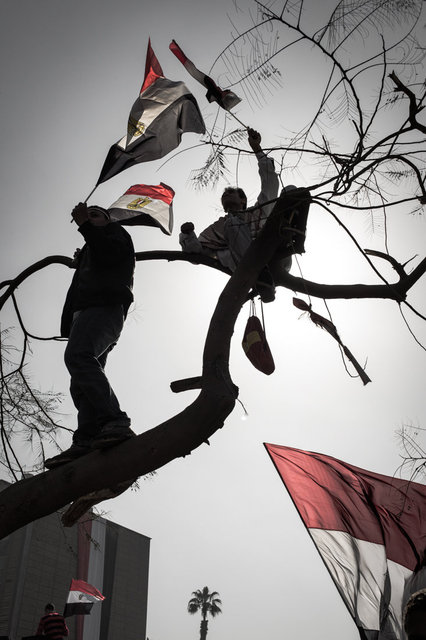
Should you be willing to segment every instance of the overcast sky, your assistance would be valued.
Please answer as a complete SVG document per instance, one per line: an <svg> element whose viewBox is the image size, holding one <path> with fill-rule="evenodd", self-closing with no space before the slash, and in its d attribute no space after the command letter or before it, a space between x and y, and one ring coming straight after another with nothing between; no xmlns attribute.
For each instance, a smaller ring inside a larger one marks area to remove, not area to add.
<svg viewBox="0 0 426 640"><path fill-rule="evenodd" d="M342 339L366 369L373 382L367 386L347 375L336 343L292 306L292 291L280 290L274 303L265 307L266 330L277 368L270 378L256 371L243 354L241 341L249 310L245 306L236 325L229 369L248 413L246 421L240 403L211 442L184 459L175 460L152 478L140 480L140 488L102 506L112 520L152 538L147 636L152 640L188 640L198 637L199 617L188 616L185 608L192 591L206 586L221 593L224 613L208 624L210 640L246 639L356 640L359 635L264 449L263 441L321 452L375 472L394 475L402 459L396 432L404 423L426 427L424 386L425 354L409 334L396 304L382 301L331 301L329 307ZM230 40L232 25L243 19L240 10L254 8L249 1L143 0L0 0L1 191L0 279L12 278L34 261L51 254L71 255L82 242L75 225L69 224L71 208L92 190L110 145L124 135L129 110L142 84L148 36L167 78L185 81L197 99L209 127L217 110L205 100L203 91L167 49L172 37L204 72ZM137 264L134 303L119 345L109 360L108 374L124 409L131 415L135 432L140 433L177 413L196 397L196 392L173 395L168 387L171 381L200 374L202 350L209 320L227 278L221 273L188 264L146 262ZM242 184L253 203L258 189L256 162L244 155L239 164L237 179L234 161L229 176L213 190L194 192L188 181L189 173L203 164L208 149L190 149L200 141L195 134L185 134L182 147L189 150L170 159L133 167L100 187L89 202L108 206L133 183L170 184L175 190L175 229L170 239L154 228L132 228L135 250L178 249L178 229L190 219L200 231L220 214L219 195L228 182ZM269 93L262 108L244 101L234 111L243 122L261 131L265 148L274 146L297 129L313 101L322 61L308 48L286 62L278 56L273 63L281 70L282 89ZM305 252L291 272L319 282L377 282L366 262L323 210L312 208ZM17 296L30 332L45 336L58 334L61 308L72 273L58 265L21 285ZM62 424L74 427L76 415L67 394L68 380L61 343L36 344L29 368L39 386L64 393ZM401 262L424 253L426 221L400 208L388 218L389 251ZM384 226L380 216L348 214L345 219L363 247L384 250ZM311 185L319 174L305 163L296 172L283 172L283 182ZM410 300L425 314L424 278L410 293ZM417 318L408 318L418 338L426 343L426 332ZM322 301L313 301L316 312L327 314ZM1 322L16 323L11 308ZM387 278L395 277L380 264Z"/></svg>

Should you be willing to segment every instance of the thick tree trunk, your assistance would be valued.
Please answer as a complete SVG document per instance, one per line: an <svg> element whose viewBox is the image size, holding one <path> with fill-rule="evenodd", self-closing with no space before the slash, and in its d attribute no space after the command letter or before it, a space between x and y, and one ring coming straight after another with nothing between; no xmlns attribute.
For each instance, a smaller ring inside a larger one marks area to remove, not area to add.
<svg viewBox="0 0 426 640"><path fill-rule="evenodd" d="M208 628L208 621L207 619L203 619L200 624L200 640L206 640L207 636Z"/></svg>

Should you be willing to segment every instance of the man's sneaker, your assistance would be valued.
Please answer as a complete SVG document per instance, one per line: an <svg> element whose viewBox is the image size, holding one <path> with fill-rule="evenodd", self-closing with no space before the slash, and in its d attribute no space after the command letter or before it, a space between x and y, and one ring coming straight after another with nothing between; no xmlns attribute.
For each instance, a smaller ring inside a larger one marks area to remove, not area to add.
<svg viewBox="0 0 426 640"><path fill-rule="evenodd" d="M92 449L103 449L115 445L128 439L137 436L128 426L106 425L101 430L99 434L92 439L91 444Z"/></svg>
<svg viewBox="0 0 426 640"><path fill-rule="evenodd" d="M91 452L90 446L85 446L76 444L72 444L70 448L55 456L51 458L45 460L44 466L50 470L68 463L74 460Z"/></svg>

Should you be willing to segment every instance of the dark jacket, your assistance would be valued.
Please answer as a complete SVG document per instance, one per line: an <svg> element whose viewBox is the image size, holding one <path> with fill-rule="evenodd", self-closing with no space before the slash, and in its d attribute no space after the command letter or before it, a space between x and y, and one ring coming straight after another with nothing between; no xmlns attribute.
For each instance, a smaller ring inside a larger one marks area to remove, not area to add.
<svg viewBox="0 0 426 640"><path fill-rule="evenodd" d="M71 327L74 312L93 306L101 306L115 304L123 304L125 315L133 299L132 289L135 264L134 246L131 238L127 231L118 223L112 222L103 227L96 227L85 221L78 229L85 239L86 243L77 257L77 267L67 294L61 318L61 336L68 337Z"/></svg>

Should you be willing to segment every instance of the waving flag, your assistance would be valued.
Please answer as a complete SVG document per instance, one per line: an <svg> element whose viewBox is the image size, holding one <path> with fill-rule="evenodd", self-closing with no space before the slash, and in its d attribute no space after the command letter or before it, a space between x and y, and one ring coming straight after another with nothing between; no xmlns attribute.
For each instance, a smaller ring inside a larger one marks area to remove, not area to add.
<svg viewBox="0 0 426 640"><path fill-rule="evenodd" d="M166 79L149 41L146 62L145 76L141 91L131 110L128 121L127 134L118 142L111 147L104 164L97 183L98 185L124 170L138 163L150 161L163 157L179 145L183 132L205 133L205 126L196 101L183 82L176 82Z"/></svg>
<svg viewBox="0 0 426 640"><path fill-rule="evenodd" d="M101 602L106 598L93 586L81 580L72 580L71 582L70 590L64 611L64 617L68 617L72 615L85 615L89 614L94 603Z"/></svg>
<svg viewBox="0 0 426 640"><path fill-rule="evenodd" d="M172 204L175 190L161 182L160 185L150 185L138 184L131 187L115 202L109 207L108 211L110 215L110 219L125 225L134 225L157 226L166 234L171 235L173 227L173 213Z"/></svg>
<svg viewBox="0 0 426 640"><path fill-rule="evenodd" d="M404 590L421 564L426 544L426 486L420 484L370 472L325 455L271 444L264 444L332 578L357 626L362 640L400 640L402 636L402 616L403 602L407 597Z"/></svg>
<svg viewBox="0 0 426 640"><path fill-rule="evenodd" d="M216 101L222 108L229 111L242 100L230 90L221 90L211 78L196 68L194 64L189 60L174 39L169 46L170 49L185 67L190 75L207 88L206 98L210 102Z"/></svg>

